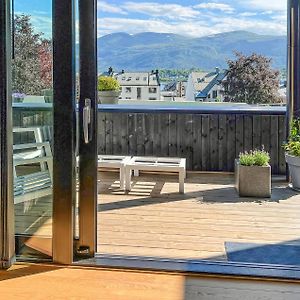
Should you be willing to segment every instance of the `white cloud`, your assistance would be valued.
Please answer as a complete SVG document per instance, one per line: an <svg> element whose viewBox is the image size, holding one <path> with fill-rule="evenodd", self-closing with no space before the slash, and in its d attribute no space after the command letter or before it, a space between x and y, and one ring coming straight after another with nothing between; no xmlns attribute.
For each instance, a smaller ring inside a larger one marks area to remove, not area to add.
<svg viewBox="0 0 300 300"><path fill-rule="evenodd" d="M240 3L242 5L254 10L258 10L275 11L285 11L287 8L287 1L285 0L241 0Z"/></svg>
<svg viewBox="0 0 300 300"><path fill-rule="evenodd" d="M122 32L126 31L127 33L134 34L147 31L165 33L172 33L194 37L198 37L225 32L239 30L243 30L268 35L286 35L286 21L270 20L251 19L235 17L225 17L221 18L217 16L209 16L209 23L207 19L203 18L196 20L187 21L169 22L166 20L145 20L121 18L102 18L98 19L98 35L100 36L115 32Z"/></svg>
<svg viewBox="0 0 300 300"><path fill-rule="evenodd" d="M173 19L182 19L193 18L198 17L200 13L196 10L189 6L184 6L176 4L164 4L152 2L127 2L121 7L125 10L129 12L135 12L147 15L154 17L161 17Z"/></svg>
<svg viewBox="0 0 300 300"><path fill-rule="evenodd" d="M217 10L222 11L226 13L232 13L236 10L234 8L227 4L221 3L217 3L211 2L209 3L202 3L194 6L194 8L200 9L204 9Z"/></svg>
<svg viewBox="0 0 300 300"><path fill-rule="evenodd" d="M205 22L198 21L196 22L183 22L171 23L166 21L160 20L142 20L138 19L116 18L98 18L98 35L100 36L111 33L116 32L123 32L125 31L130 34L134 34L142 32L174 33L196 37L216 33L213 29L209 28Z"/></svg>
<svg viewBox="0 0 300 300"><path fill-rule="evenodd" d="M97 7L98 11L106 12L111 13L122 14L126 14L126 13L122 8L108 3L102 0L98 0L97 3Z"/></svg>
<svg viewBox="0 0 300 300"><path fill-rule="evenodd" d="M244 17L250 17L257 16L257 13L253 12L242 12L244 13L240 13L239 16Z"/></svg>

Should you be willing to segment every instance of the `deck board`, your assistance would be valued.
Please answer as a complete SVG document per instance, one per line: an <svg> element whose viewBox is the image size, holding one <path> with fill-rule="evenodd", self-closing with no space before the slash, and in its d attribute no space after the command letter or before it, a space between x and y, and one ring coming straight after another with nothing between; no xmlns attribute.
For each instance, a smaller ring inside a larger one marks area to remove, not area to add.
<svg viewBox="0 0 300 300"><path fill-rule="evenodd" d="M189 173L185 187L186 193L182 195L178 193L177 175L165 175L143 174L139 177L133 177L133 188L131 192L125 193L119 189L119 178L118 173L110 172L100 172L101 185L98 200L98 253L131 256L143 256L174 258L210 259L226 260L224 242L258 243L263 244L280 243L300 245L300 195L287 188L287 183L277 178L273 179L272 199L239 198L234 190L232 174L201 174ZM21 234L32 234L36 236L51 237L52 233L52 218L51 197L38 200L27 207L16 205L16 233Z"/></svg>

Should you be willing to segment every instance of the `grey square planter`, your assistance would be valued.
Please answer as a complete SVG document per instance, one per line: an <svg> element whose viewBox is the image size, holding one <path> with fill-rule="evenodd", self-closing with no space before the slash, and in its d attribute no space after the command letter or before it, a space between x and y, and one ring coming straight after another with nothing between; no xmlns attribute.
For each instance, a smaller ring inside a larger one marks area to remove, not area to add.
<svg viewBox="0 0 300 300"><path fill-rule="evenodd" d="M243 166L239 164L239 160L235 160L235 180L236 188L238 192L240 197L250 197L267 198L271 197L271 165L265 166Z"/></svg>

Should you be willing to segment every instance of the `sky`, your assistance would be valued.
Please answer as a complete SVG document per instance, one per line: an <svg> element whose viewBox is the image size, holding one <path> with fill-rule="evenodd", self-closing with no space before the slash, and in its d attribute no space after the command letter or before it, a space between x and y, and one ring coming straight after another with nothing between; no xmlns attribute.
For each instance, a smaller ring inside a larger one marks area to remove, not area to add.
<svg viewBox="0 0 300 300"><path fill-rule="evenodd" d="M127 0L98 0L97 4L98 10L97 14L98 18L98 37L116 32L125 32L132 34L143 32L149 32L174 33L194 37L198 37L236 30L246 30L260 34L275 35L285 35L287 24L286 12L287 0L214 0L210 1L196 0L151 0L147 1ZM16 13L24 13L32 15L32 22L38 31L44 32L48 38L51 34L51 0L15 0L15 9Z"/></svg>

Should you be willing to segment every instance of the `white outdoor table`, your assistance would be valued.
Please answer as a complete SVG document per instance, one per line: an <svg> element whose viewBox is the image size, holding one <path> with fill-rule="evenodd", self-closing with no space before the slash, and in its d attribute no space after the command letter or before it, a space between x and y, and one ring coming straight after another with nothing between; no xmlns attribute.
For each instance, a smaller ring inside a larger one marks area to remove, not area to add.
<svg viewBox="0 0 300 300"><path fill-rule="evenodd" d="M125 156L107 155L98 155L98 168L115 168L120 170L120 188L123 189L125 188L125 165L130 161L131 157L132 156Z"/></svg>
<svg viewBox="0 0 300 300"><path fill-rule="evenodd" d="M145 171L166 172L174 172L179 173L179 192L184 194L184 182L186 175L186 158L174 158L152 157L138 157L134 156L126 163L125 168L125 189L130 192L131 188L131 181L132 171L134 171L134 175L137 176L139 175L139 171Z"/></svg>

